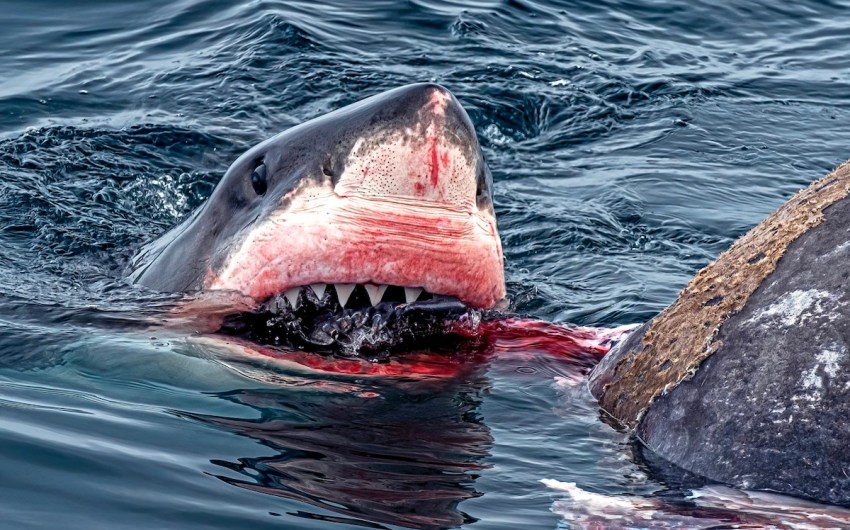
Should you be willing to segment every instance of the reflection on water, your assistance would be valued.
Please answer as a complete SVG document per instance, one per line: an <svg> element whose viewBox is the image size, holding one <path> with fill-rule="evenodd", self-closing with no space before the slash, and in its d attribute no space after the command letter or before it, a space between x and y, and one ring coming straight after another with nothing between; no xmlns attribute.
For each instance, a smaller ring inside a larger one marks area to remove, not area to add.
<svg viewBox="0 0 850 530"><path fill-rule="evenodd" d="M252 419L206 415L192 415L197 419L255 439L275 451L272 456L212 461L230 471L217 476L223 481L242 488L296 500L340 514L342 518L300 511L299 516L379 528L385 523L420 529L452 527L474 520L457 507L465 499L480 496L473 483L483 468L494 439L478 413L482 393L488 388L488 381L480 375L463 381L444 382L424 381L404 387L387 383L371 387L368 393L330 392L300 392L295 397L292 390L241 390L218 394L223 399L255 409L259 417Z"/></svg>
<svg viewBox="0 0 850 530"><path fill-rule="evenodd" d="M227 416L182 412L184 416L255 439L275 452L271 456L213 459L212 463L227 469L215 476L233 486L307 503L342 517L300 510L289 515L380 528L385 524L424 529L453 527L476 520L458 507L461 501L482 495L473 484L487 464L494 438L478 410L491 385L487 370L508 366L519 368L546 358L553 373L575 385L630 326L606 330L561 326L539 321L513 318L482 322L477 334L428 351L400 352L380 363L259 345L220 335L194 336L182 352L190 356L211 359L230 370L268 387L217 392L214 396L252 409Z"/></svg>

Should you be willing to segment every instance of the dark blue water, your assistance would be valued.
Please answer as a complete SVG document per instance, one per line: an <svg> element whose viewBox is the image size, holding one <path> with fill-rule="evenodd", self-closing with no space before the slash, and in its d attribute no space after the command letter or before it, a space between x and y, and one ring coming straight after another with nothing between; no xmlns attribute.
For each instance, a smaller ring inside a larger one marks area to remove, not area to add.
<svg viewBox="0 0 850 530"><path fill-rule="evenodd" d="M206 346L138 327L133 321L154 318L169 299L124 285L121 271L138 246L174 224L205 199L226 167L247 147L287 127L383 90L415 81L437 81L453 91L473 118L493 174L510 293L522 312L542 319L600 326L646 321L672 301L693 274L798 189L850 156L850 3L822 1L524 1L232 2L226 1L66 2L1 0L0 5L0 474L0 521L8 528L436 528L552 528L564 523L550 510L557 496L538 481L550 477L602 493L651 494L666 488L634 458L628 438L599 421L596 406L583 391L564 390L554 382L571 368L543 357L527 362L492 360L456 380L424 383L358 380L295 373L245 374L224 363Z"/></svg>

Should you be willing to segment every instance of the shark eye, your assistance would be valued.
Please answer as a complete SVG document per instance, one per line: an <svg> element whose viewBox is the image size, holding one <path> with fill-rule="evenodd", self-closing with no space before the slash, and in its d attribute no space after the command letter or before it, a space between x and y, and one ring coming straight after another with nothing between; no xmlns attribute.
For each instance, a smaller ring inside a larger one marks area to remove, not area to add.
<svg viewBox="0 0 850 530"><path fill-rule="evenodd" d="M265 164L260 163L254 170L251 176L251 181L254 191L259 195L264 195L267 189L267 172Z"/></svg>

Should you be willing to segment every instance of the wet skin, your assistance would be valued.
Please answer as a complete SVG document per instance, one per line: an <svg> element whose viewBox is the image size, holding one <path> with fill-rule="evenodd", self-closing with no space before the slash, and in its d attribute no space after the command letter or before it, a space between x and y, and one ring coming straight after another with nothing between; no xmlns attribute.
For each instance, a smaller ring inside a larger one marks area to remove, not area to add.
<svg viewBox="0 0 850 530"><path fill-rule="evenodd" d="M848 289L850 244L850 163L845 163L794 196L694 277L671 306L628 338L596 367L590 379L590 389L605 411L628 428L656 455L688 473L740 488L770 491L850 507L850 454L847 450L850 374L850 296Z"/></svg>

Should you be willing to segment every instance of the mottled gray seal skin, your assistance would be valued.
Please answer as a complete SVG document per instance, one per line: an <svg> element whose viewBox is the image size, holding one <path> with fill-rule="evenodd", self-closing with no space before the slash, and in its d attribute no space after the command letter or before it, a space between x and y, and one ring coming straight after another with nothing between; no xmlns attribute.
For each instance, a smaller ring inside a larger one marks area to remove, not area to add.
<svg viewBox="0 0 850 530"><path fill-rule="evenodd" d="M609 414L634 431L639 440L655 454L691 473L740 488L767 490L850 507L850 197L850 165L846 164L794 198L767 221L739 241L730 253L753 265L754 271L724 266L731 256L725 255L698 275L671 308L656 319L671 321L679 305L679 327L692 333L705 323L700 341L679 343L674 328L653 321L641 327L598 365L591 377L589 388ZM788 216L819 201L825 192L833 195L817 204L823 218L794 237L778 236L780 224L793 228ZM712 326L714 309L737 295L741 298L721 316L719 327ZM780 246L780 256L771 271L754 265ZM649 353L664 358L650 370L634 371ZM665 372L684 365L686 375L665 380ZM627 389L642 385L658 389L650 397ZM734 287L723 291L725 278ZM739 286L754 285L750 293Z"/></svg>
<svg viewBox="0 0 850 530"><path fill-rule="evenodd" d="M791 244L776 269L750 298L743 310L727 319L717 337L724 345L701 365L695 376L657 399L647 411L636 433L652 450L693 473L748 489L765 489L840 504L850 504L850 340L850 199L846 198L826 209L826 222L810 230Z"/></svg>

